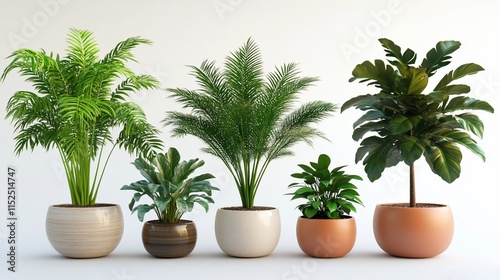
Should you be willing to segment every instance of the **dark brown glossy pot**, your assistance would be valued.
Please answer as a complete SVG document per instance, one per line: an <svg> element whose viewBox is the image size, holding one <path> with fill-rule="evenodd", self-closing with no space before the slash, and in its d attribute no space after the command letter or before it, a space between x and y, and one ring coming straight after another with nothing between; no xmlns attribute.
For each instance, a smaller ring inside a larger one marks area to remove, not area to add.
<svg viewBox="0 0 500 280"><path fill-rule="evenodd" d="M143 244L147 252L153 256L161 258L177 258L186 256L192 252L196 244L197 238L197 233L195 223L192 221L186 220L182 220L178 223L172 224L159 223L159 220L149 221L144 224L142 232L142 238Z"/></svg>
<svg viewBox="0 0 500 280"><path fill-rule="evenodd" d="M418 207L414 208L406 207L397 207L392 204L381 204L377 205L375 210L373 224L375 238L378 244L384 251L393 256L411 258L426 258L433 257L440 254L446 250L451 243L454 231L454 223L452 213L450 207L445 205L425 203L429 207Z"/></svg>
<svg viewBox="0 0 500 280"><path fill-rule="evenodd" d="M346 215L346 218L340 219L310 219L303 217L299 217L297 221L296 230L297 241L302 251L308 255L313 257L326 258L336 258L341 257L349 253L355 244L356 236L356 223L354 218Z"/></svg>

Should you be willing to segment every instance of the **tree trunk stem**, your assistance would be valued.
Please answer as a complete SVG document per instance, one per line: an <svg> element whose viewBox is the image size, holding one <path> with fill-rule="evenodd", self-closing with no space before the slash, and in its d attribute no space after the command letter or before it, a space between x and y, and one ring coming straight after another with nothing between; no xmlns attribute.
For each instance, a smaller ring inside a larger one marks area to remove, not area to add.
<svg viewBox="0 0 500 280"><path fill-rule="evenodd" d="M414 165L413 162L410 166L410 207L416 207L416 201L415 182Z"/></svg>

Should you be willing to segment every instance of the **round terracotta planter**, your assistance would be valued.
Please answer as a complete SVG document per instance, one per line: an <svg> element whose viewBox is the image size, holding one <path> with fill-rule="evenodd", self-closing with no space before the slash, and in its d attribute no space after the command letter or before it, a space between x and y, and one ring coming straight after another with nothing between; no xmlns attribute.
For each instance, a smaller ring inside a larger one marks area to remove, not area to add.
<svg viewBox="0 0 500 280"><path fill-rule="evenodd" d="M192 252L196 244L197 238L197 232L195 224L193 221L185 220L181 220L177 223L173 224L161 223L157 220L153 221L149 221L144 224L142 231L142 239L144 247L148 253L155 257L164 258L177 258L186 256Z"/></svg>
<svg viewBox="0 0 500 280"><path fill-rule="evenodd" d="M255 207L252 209L243 209L240 207L227 207L218 209L215 220L215 231L217 243L223 252L230 256L236 257L251 258L266 256L273 252L278 243L281 231L281 225L279 211L277 208L267 207Z"/></svg>
<svg viewBox="0 0 500 280"><path fill-rule="evenodd" d="M122 212L120 206L115 204L99 204L89 207L80 207L65 204L67 205L55 205L49 206L46 218L46 233L49 241L56 251L62 255L69 258L96 258L105 256L112 252L118 245L122 237L124 225Z"/></svg>
<svg viewBox="0 0 500 280"><path fill-rule="evenodd" d="M414 208L393 206L405 203L396 203L394 204L380 204L376 206L374 215L373 226L375 238L378 244L384 251L393 256L411 258L426 258L433 257L440 254L446 250L452 241L454 229L453 215L449 206L439 204L421 203L417 205L427 205L427 207L418 207Z"/></svg>
<svg viewBox="0 0 500 280"><path fill-rule="evenodd" d="M296 235L299 246L304 253L312 257L327 258L335 258L342 257L351 251L355 243L356 237L356 223L354 217L347 216L342 219L311 219L303 217L298 217L296 228Z"/></svg>

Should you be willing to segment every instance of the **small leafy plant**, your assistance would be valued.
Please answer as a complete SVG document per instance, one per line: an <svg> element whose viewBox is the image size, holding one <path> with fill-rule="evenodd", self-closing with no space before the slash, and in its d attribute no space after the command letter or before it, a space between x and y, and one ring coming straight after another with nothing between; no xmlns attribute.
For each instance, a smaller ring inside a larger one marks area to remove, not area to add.
<svg viewBox="0 0 500 280"><path fill-rule="evenodd" d="M288 188L297 188L294 192L287 195L294 195L290 200L301 199L307 199L306 203L301 204L297 207L306 218L323 218L338 219L350 214L351 211L356 212L355 204L363 205L356 190L357 188L350 180L362 180L361 176L345 174L342 169L346 166L340 166L335 168L330 171L329 168L331 161L330 157L322 153L318 158L317 162L310 162L310 166L303 164L297 165L304 171L300 173L294 173L290 176L300 179L303 179L303 183L291 183Z"/></svg>
<svg viewBox="0 0 500 280"><path fill-rule="evenodd" d="M211 197L213 190L220 190L216 187L212 186L208 180L214 178L213 174L206 173L190 178L188 178L195 170L204 165L204 161L196 158L188 161L180 161L181 157L177 149L171 147L165 154L159 153L149 163L141 157L132 162L146 180L141 180L122 187L121 190L132 190L136 192L128 206L132 213L137 212L138 218L142 223L145 214L154 209L160 223L177 223L185 212L190 212L193 208L195 203L200 204L207 212L209 207L208 203L215 203ZM148 196L154 203L148 204L134 205L144 196Z"/></svg>

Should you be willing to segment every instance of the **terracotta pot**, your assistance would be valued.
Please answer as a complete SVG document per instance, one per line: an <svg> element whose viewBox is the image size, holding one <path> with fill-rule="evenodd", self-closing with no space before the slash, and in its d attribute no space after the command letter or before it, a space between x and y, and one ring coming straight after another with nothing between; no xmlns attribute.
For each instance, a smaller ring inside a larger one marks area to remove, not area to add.
<svg viewBox="0 0 500 280"><path fill-rule="evenodd" d="M192 252L196 244L197 238L197 232L195 224L193 221L185 220L180 220L179 223L171 224L161 223L157 220L153 221L149 221L143 224L142 237L143 244L147 252L153 256L161 258L177 258L186 256Z"/></svg>
<svg viewBox="0 0 500 280"><path fill-rule="evenodd" d="M428 258L438 255L446 250L450 244L452 240L454 229L454 223L452 213L449 206L439 204L421 203L417 205L427 205L431 207L415 207L417 208L390 206L403 203L396 203L394 204L380 204L376 206L373 223L374 232L376 240L379 245L384 251L393 256L411 258Z"/></svg>
<svg viewBox="0 0 500 280"><path fill-rule="evenodd" d="M298 217L296 228L296 234L298 243L303 252L312 257L329 258L335 258L344 256L351 251L355 243L356 237L356 223L354 218L346 215L346 218L340 219L311 219L303 217Z"/></svg>
<svg viewBox="0 0 500 280"><path fill-rule="evenodd" d="M112 252L118 245L122 237L124 225L122 212L119 205L111 204L96 204L95 206L89 207L81 207L69 205L53 205L48 208L46 219L46 233L49 240L54 249L62 255L69 258L96 258L105 256Z"/></svg>
<svg viewBox="0 0 500 280"><path fill-rule="evenodd" d="M215 220L215 231L217 242L222 251L228 255L235 257L242 257L249 258L266 256L273 252L277 245L279 240L281 229L279 210L271 207L255 207L251 210L238 207L227 207L218 209Z"/></svg>

